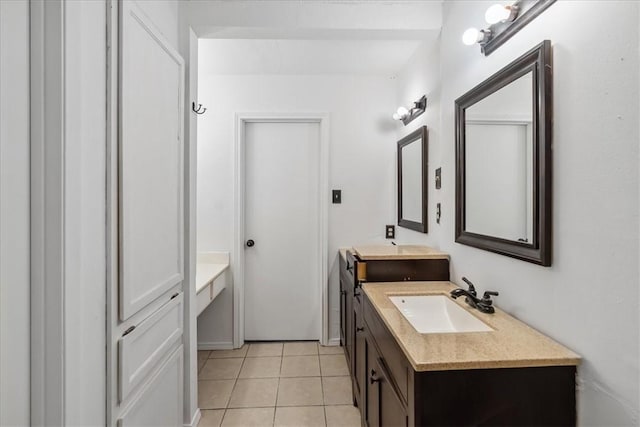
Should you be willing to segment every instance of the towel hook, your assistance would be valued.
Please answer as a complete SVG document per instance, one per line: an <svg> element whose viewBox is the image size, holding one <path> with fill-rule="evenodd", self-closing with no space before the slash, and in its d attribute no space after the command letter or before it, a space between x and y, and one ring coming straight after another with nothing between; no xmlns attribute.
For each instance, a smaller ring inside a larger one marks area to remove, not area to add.
<svg viewBox="0 0 640 427"><path fill-rule="evenodd" d="M192 111L199 115L203 114L205 113L207 109L200 104L196 107L196 103L194 102L192 102Z"/></svg>

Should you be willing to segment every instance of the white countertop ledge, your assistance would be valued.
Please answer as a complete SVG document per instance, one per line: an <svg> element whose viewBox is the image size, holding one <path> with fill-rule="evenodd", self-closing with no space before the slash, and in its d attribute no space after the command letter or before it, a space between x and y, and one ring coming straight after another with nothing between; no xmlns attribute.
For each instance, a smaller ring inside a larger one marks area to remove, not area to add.
<svg viewBox="0 0 640 427"><path fill-rule="evenodd" d="M206 252L204 253L199 253L196 266L196 279L195 277L196 292L199 293L204 289L223 273L230 265L228 252Z"/></svg>

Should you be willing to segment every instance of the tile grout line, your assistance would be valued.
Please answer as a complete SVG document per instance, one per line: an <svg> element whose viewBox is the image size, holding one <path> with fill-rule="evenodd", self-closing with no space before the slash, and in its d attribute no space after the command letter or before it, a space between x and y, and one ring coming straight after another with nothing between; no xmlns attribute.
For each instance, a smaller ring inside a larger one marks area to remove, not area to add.
<svg viewBox="0 0 640 427"><path fill-rule="evenodd" d="M242 366L243 368L246 358L246 354L248 353L248 349L247 347L247 351L245 354L242 358L242 362L239 370L234 382L234 386L233 386L227 402L224 409L223 417L221 420L220 425L221 427L227 414L233 393L235 391L240 373L242 370Z"/></svg>
<svg viewBox="0 0 640 427"><path fill-rule="evenodd" d="M278 377L278 383L276 391L276 396L274 404L274 409L272 421L271 425L275 427L275 422L277 409L277 405L279 394L279 390L282 371L282 368L284 356L284 342L282 346L281 358L280 369Z"/></svg>

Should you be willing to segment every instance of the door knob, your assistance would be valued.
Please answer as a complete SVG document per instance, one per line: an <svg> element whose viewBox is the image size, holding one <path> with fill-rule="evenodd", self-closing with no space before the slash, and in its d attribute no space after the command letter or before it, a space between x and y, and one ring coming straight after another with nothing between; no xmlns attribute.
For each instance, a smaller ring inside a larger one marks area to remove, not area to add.
<svg viewBox="0 0 640 427"><path fill-rule="evenodd" d="M247 239L246 246L249 247L253 247L255 244L254 240L250 239L248 241Z"/></svg>

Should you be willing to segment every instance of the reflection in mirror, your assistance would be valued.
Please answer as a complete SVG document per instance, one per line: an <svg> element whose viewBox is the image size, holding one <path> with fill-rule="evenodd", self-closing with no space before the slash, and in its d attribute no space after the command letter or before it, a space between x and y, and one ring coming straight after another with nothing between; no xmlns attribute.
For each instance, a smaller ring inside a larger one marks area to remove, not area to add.
<svg viewBox="0 0 640 427"><path fill-rule="evenodd" d="M552 104L552 76L551 43L546 40L475 87L455 101L456 139L456 242L545 266L551 266L552 231L551 198L552 176L551 146Z"/></svg>
<svg viewBox="0 0 640 427"><path fill-rule="evenodd" d="M398 143L398 194L398 225L407 228L425 233L427 232L427 184L426 180L427 174L427 127L423 126L402 139Z"/></svg>
<svg viewBox="0 0 640 427"><path fill-rule="evenodd" d="M401 151L402 161L402 206L403 218L411 221L418 222L422 222L422 146L421 141L417 140L403 147Z"/></svg>
<svg viewBox="0 0 640 427"><path fill-rule="evenodd" d="M533 81L531 71L466 109L465 133L466 187L465 202L467 214L465 228L468 232L522 242L533 242L533 204L532 159Z"/></svg>

